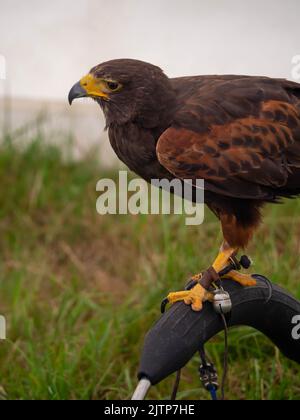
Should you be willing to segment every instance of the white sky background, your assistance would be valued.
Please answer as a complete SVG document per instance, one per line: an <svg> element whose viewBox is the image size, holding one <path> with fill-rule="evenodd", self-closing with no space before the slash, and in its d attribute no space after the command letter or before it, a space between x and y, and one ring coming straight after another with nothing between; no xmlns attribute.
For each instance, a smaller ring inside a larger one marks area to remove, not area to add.
<svg viewBox="0 0 300 420"><path fill-rule="evenodd" d="M291 78L291 58L300 52L300 0L128 0L0 0L0 51L7 59L8 82L13 96L21 97L62 99L66 97L71 86L93 66L109 59L127 57L140 59L151 62L163 68L168 75L173 76L197 74L214 74L218 73L255 74Z"/></svg>

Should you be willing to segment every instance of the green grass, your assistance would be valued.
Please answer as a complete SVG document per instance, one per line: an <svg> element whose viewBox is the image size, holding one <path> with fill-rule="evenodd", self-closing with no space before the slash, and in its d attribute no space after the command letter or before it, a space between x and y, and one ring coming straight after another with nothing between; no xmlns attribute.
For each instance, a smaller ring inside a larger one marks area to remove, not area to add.
<svg viewBox="0 0 300 420"><path fill-rule="evenodd" d="M111 175L101 169L92 153L77 161L63 157L63 153L55 147L43 145L42 139L35 139L25 147L19 148L7 138L0 148L0 253L0 313L6 316L8 324L8 340L0 343L0 394L6 399L128 399L135 388L139 354L145 333L159 316L160 301L168 291L180 289L189 275L201 271L214 258L221 240L219 225L207 211L205 224L199 227L185 227L182 217L142 216L98 216L95 209L97 196L95 188L98 179ZM253 330L242 328L230 332L230 368L226 394L228 399L300 399L300 383L299 366L285 359L267 339ZM276 282L282 284L300 298L300 201L291 201L283 205L267 208L265 223L248 251L255 261L255 271L268 275ZM179 395L182 399L207 399L207 395L200 386L197 371L199 361L195 357L184 370ZM209 344L208 351L222 373L223 339L220 335ZM149 397L153 399L169 398L173 378L169 378L151 391Z"/></svg>

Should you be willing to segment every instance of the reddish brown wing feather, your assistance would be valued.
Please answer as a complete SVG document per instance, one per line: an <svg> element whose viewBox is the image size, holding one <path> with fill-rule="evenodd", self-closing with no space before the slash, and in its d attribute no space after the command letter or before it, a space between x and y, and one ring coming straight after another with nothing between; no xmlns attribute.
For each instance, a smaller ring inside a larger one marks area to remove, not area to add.
<svg viewBox="0 0 300 420"><path fill-rule="evenodd" d="M183 179L191 179L200 178L206 180L206 189L229 197L244 198L267 199L273 194L273 190L279 189L285 186L292 168L293 162L300 162L300 147L296 147L295 130L300 129L300 109L293 104L286 101L268 100L257 104L257 116L244 116L228 120L224 124L216 123L212 125L204 132L197 132L186 127L171 127L162 134L157 145L157 153L160 163L176 176ZM294 148L298 157L288 151ZM215 116L216 120L222 120L221 116ZM209 116L211 123L212 115Z"/></svg>

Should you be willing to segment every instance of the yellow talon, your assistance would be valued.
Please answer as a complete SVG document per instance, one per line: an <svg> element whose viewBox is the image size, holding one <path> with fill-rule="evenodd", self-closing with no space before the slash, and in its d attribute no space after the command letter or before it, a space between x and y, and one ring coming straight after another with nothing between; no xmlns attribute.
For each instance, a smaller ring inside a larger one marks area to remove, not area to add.
<svg viewBox="0 0 300 420"><path fill-rule="evenodd" d="M167 298L170 304L176 303L183 300L186 305L191 305L192 309L197 312L201 311L203 307L203 303L207 301L212 301L213 295L204 288L198 283L194 288L189 291L185 291L170 293Z"/></svg>
<svg viewBox="0 0 300 420"><path fill-rule="evenodd" d="M245 287L252 287L257 285L257 282L251 275L247 274L243 274L236 271L232 271L226 275L221 278L224 279L229 279L237 282L241 285Z"/></svg>
<svg viewBox="0 0 300 420"><path fill-rule="evenodd" d="M203 275L204 274L201 273L197 274L192 277L191 278L192 281L194 281L198 282L202 279Z"/></svg>
<svg viewBox="0 0 300 420"><path fill-rule="evenodd" d="M191 305L192 309L197 312L202 310L204 301L213 301L214 295L208 291L199 283L202 277L202 273L192 277L192 281L198 282L191 290L172 293L168 294L167 300L171 305L182 300L187 305ZM233 257L238 253L238 249L231 248L228 244L224 243L219 254L212 267L218 275L224 268L228 266ZM237 282L245 287L255 286L257 283L253 276L242 274L236 271L232 271L223 277L222 275L222 279L230 279Z"/></svg>

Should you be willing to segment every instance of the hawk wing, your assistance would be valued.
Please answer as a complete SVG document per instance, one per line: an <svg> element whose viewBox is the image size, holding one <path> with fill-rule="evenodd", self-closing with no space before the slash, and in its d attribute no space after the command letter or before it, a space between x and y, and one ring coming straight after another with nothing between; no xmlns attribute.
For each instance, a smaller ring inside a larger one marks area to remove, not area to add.
<svg viewBox="0 0 300 420"><path fill-rule="evenodd" d="M206 190L229 197L251 199L273 200L284 189L289 188L289 178L298 171L297 185L300 190L300 85L295 83L282 80L264 78L224 76L226 77L207 77L174 79L174 85L182 105L178 111L171 127L162 134L157 144L157 155L160 162L169 172L181 179L204 179Z"/></svg>

